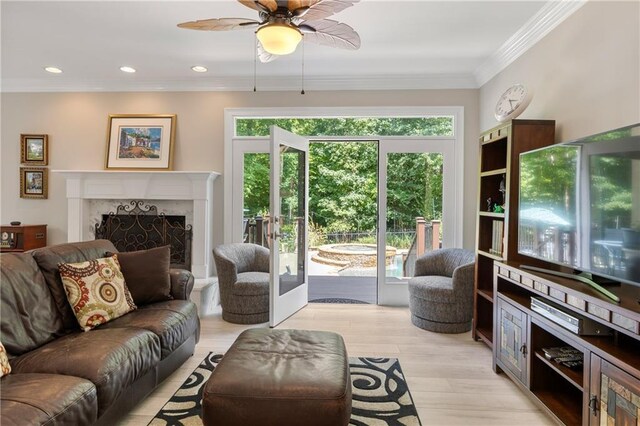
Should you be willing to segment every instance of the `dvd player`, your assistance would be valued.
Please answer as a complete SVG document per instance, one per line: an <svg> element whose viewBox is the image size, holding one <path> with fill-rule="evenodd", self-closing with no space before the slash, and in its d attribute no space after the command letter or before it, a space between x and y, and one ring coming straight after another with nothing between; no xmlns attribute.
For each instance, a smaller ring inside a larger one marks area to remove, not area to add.
<svg viewBox="0 0 640 426"><path fill-rule="evenodd" d="M594 320L572 312L565 312L557 305L547 300L537 297L531 297L531 309L536 312L555 323L572 332L579 335L607 335L611 333L611 329Z"/></svg>

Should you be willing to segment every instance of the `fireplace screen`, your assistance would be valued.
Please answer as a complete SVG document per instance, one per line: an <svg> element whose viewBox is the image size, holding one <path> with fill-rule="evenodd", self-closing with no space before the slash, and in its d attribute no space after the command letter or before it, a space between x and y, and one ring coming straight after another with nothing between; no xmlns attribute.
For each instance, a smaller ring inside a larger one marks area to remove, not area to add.
<svg viewBox="0 0 640 426"><path fill-rule="evenodd" d="M157 207L152 205L146 205L140 200L135 200L127 204L119 205L115 211L102 215L102 222L95 225L95 239L109 239L119 252L127 252L141 250L170 245L171 257L171 268L191 269L191 252L192 230L191 225L186 225L185 216L173 216L162 213L158 214Z"/></svg>

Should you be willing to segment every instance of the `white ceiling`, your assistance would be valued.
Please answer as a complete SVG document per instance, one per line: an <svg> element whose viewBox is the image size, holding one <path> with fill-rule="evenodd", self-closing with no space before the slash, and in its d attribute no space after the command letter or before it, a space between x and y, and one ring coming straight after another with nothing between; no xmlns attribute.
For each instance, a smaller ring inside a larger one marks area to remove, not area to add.
<svg viewBox="0 0 640 426"><path fill-rule="evenodd" d="M205 32L180 29L175 24L186 21L219 17L257 18L256 12L235 1L168 2L164 1L123 2L103 1L3 1L1 5L1 91L62 91L66 90L101 91L134 90L249 90L253 89L254 35L252 30L221 32ZM305 78L307 87L312 89L477 87L490 74L491 62L505 50L505 44L518 38L548 19L551 3L540 1L422 1L364 0L334 16L336 20L347 23L357 30L361 37L362 47L356 52L309 44L305 45ZM257 65L258 86L260 90L299 90L302 56L300 46L295 53L271 63ZM42 70L46 65L63 68L64 74L54 75ZM192 65L204 65L210 70L198 75L190 69ZM123 65L129 65L139 70L134 74L125 74L118 69Z"/></svg>

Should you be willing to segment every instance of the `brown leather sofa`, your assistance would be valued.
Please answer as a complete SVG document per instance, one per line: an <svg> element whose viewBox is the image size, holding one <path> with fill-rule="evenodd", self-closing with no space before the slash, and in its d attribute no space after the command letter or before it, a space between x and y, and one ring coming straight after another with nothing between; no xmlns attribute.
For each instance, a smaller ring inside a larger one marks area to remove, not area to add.
<svg viewBox="0 0 640 426"><path fill-rule="evenodd" d="M104 257L106 251L118 252L108 240L57 245L18 254L1 254L0 259L0 341L4 344L13 371L0 379L0 416L2 425L88 425L93 424L110 425L126 413L193 354L200 330L196 306L188 300L195 280L189 271L171 270L171 300L149 304L87 332L81 331L68 303L57 268L58 263L78 262Z"/></svg>

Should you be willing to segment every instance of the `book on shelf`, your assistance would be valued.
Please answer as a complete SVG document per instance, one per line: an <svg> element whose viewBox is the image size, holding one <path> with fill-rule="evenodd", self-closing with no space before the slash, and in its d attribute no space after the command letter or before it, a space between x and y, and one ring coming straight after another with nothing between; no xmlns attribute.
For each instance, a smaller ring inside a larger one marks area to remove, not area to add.
<svg viewBox="0 0 640 426"><path fill-rule="evenodd" d="M492 224L492 240L491 249L488 251L492 254L499 256L501 256L503 251L503 232L504 222L500 220L494 220Z"/></svg>

